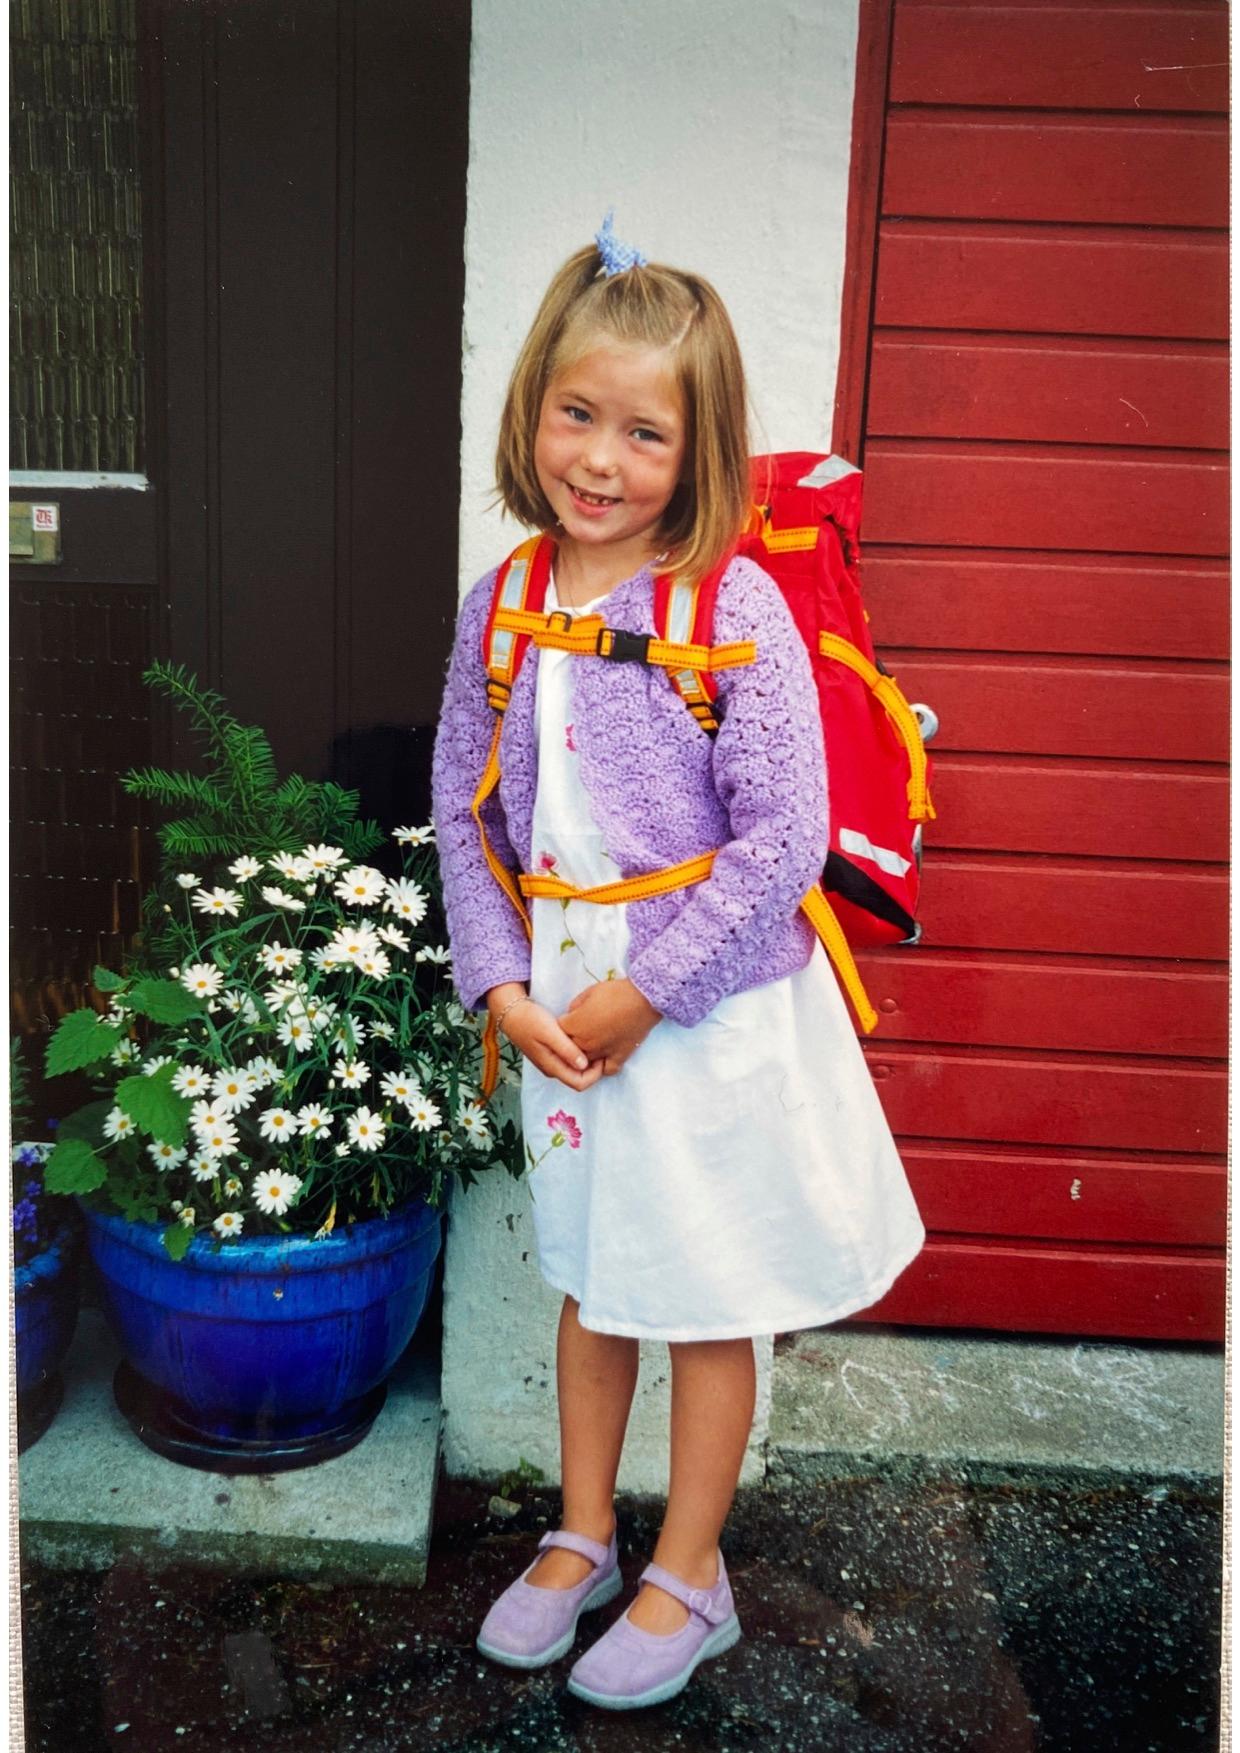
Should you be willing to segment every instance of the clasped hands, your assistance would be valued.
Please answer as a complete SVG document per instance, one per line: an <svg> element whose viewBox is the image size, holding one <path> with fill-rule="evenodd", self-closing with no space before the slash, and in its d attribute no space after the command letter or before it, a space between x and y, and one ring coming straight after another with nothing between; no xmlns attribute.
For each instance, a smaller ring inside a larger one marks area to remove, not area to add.
<svg viewBox="0 0 1240 1753"><path fill-rule="evenodd" d="M603 1076L615 1075L663 1015L626 977L595 983L577 994L561 1017L531 998L514 1005L525 989L515 981L491 988L487 995L488 1009L496 1017L509 1006L503 1032L540 1071L576 1090L585 1090Z"/></svg>

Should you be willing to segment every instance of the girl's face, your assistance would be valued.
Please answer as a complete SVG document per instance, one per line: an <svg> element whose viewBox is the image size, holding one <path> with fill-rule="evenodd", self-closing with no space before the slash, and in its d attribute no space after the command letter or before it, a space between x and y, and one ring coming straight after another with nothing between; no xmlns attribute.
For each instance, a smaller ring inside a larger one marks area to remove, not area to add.
<svg viewBox="0 0 1240 1753"><path fill-rule="evenodd" d="M601 340L597 346L552 379L544 397L534 446L534 464L539 483L563 530L562 540L607 552L608 557L635 570L658 550L660 522L680 479L685 453L686 410L664 349Z"/></svg>

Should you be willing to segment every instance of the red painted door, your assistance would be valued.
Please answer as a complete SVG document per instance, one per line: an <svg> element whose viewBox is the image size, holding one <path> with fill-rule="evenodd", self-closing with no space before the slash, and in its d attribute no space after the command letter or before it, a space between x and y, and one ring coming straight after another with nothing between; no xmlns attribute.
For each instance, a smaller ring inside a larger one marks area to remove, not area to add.
<svg viewBox="0 0 1240 1753"><path fill-rule="evenodd" d="M862 968L883 1020L865 1048L931 1235L921 1256L865 1320L1218 1341L1224 1330L1228 719L1227 5L1221 3L863 0L842 366L834 446L864 467L863 574L879 649L908 696L938 710L936 820L926 831L922 946L867 955Z"/></svg>

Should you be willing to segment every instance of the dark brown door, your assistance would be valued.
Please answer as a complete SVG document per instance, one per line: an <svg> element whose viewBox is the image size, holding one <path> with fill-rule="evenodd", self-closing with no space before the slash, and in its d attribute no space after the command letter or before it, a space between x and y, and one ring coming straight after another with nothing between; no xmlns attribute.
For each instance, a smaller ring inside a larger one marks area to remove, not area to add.
<svg viewBox="0 0 1240 1753"><path fill-rule="evenodd" d="M59 506L61 555L57 564L12 563L13 1000L20 1030L43 1030L81 999L93 962L118 960L151 872L152 833L115 781L130 764L182 757L187 746L139 678L156 654L184 664L270 733L281 768L358 785L366 811L387 822L427 813L427 759L455 611L461 323L469 22L468 0L246 0L246 4L145 0L53 9L20 0L13 12L13 415L10 500Z"/></svg>

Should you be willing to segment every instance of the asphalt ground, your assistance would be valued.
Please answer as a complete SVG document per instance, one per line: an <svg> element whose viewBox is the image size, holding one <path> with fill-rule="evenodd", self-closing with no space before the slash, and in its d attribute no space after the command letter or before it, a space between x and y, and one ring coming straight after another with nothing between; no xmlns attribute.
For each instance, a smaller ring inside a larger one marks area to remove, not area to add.
<svg viewBox="0 0 1240 1753"><path fill-rule="evenodd" d="M747 1488L738 1493L722 1540L744 1636L732 1650L701 1665L680 1697L644 1711L605 1713L565 1692L571 1663L629 1603L658 1531L660 1503L622 1498L617 1507L624 1593L582 1622L572 1651L548 1669L526 1674L487 1662L472 1641L492 1598L534 1558L538 1534L559 1522L558 1495L525 1490L519 1515L499 1521L487 1509L492 1487L441 1480L425 1588L345 1587L179 1568L155 1574L123 1563L97 1574L27 1568L22 1584L27 1747L34 1753L241 1749L305 1753L434 1749L439 1753L624 1753L664 1749L721 1753L771 1747L783 1753L1069 1753L1192 1753L1218 1747L1222 1502L1185 1486L981 1486L949 1473L913 1484L865 1478Z"/></svg>

